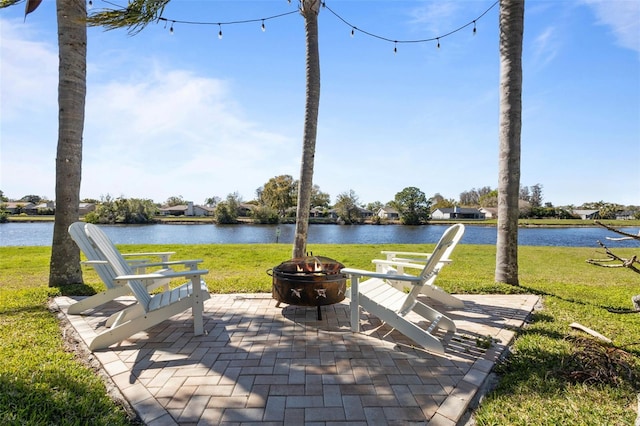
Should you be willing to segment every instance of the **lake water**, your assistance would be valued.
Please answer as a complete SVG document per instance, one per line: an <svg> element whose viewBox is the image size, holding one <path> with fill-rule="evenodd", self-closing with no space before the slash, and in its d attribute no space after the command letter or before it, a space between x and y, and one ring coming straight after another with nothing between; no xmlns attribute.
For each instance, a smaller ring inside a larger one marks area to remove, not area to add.
<svg viewBox="0 0 640 426"><path fill-rule="evenodd" d="M153 225L103 225L104 232L117 244L223 244L232 243L249 244L272 243L293 243L295 229L295 225L255 225L251 224L235 225L179 225L155 224ZM409 244L436 243L448 225L409 226L395 225L313 225L309 225L308 244L373 244L404 243ZM606 241L606 237L616 237L617 235L600 227L572 227L568 228L519 228L519 244L530 246L598 247L598 239L610 247L639 247L638 241L629 240L620 242ZM51 246L53 231L53 222L19 223L0 223L0 246ZM495 226L467 225L461 244L496 244L496 232ZM628 227L623 229L629 233L638 234L640 227Z"/></svg>

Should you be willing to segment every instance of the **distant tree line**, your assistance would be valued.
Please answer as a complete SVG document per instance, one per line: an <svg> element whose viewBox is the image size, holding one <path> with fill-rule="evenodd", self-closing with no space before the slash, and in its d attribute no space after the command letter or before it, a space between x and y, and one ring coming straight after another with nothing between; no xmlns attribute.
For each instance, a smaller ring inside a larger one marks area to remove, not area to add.
<svg viewBox="0 0 640 426"><path fill-rule="evenodd" d="M337 223L347 224L368 223L380 224L386 220L375 214L383 207L390 207L398 211L400 224L417 225L426 223L435 209L459 207L497 207L497 189L486 186L461 192L458 199L446 198L438 193L429 198L423 191L416 187L408 187L395 194L394 199L386 202L376 201L365 204L361 202L356 192L352 189L338 194L332 206L330 194L322 191L318 185L314 185L312 191L312 204L316 217L325 218L335 215ZM273 224L295 219L298 189L298 181L289 175L280 175L272 178L256 190L256 197L246 203L238 192L229 194L224 198L213 196L204 199L204 205L213 209L212 220L220 224L236 224L242 216L247 215L254 223ZM87 222L103 224L126 223L139 224L156 222L161 208L188 204L182 196L171 196L160 205L149 199L114 197L108 195L99 199L84 199L83 202L96 204L96 209L85 216ZM583 209L598 210L600 219L615 219L618 212L629 210L635 219L640 219L640 206L626 206L602 201L586 203L580 206L555 207L549 202L543 202L543 185L536 184L530 187L522 186L519 197L523 204L520 210L520 217L524 219L542 218L565 219L574 218L573 209ZM9 199L0 190L0 222L7 221L8 215L3 206ZM16 202L39 204L47 200L41 196L26 195ZM372 216L364 217L363 211L373 212ZM40 212L37 214L52 214L52 212Z"/></svg>

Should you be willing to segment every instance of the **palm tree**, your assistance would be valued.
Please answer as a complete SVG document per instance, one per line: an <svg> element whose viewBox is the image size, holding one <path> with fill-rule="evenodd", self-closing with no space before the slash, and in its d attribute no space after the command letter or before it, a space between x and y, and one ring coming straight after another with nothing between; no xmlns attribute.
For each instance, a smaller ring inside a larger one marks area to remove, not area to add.
<svg viewBox="0 0 640 426"><path fill-rule="evenodd" d="M66 231L71 224L79 219L79 197L81 177L82 139L84 121L86 90L86 54L87 42L86 19L86 0L56 0L58 31L59 57L59 76L58 91L59 123L56 166L56 202L55 219L49 277L49 286L60 286L83 282L79 249ZM42 0L26 0L26 14L33 12L40 4ZM0 7L8 7L22 0L2 0Z"/></svg>
<svg viewBox="0 0 640 426"><path fill-rule="evenodd" d="M500 16L499 20L500 32L500 112L499 157L498 213L495 281L518 285L518 222L519 212L518 203L520 183L520 177L522 90L522 50L524 19L524 0L500 0Z"/></svg>
<svg viewBox="0 0 640 426"><path fill-rule="evenodd" d="M302 162L301 165L295 234L294 238L293 253L294 258L305 256L313 183L314 161L318 118L320 91L320 66L318 40L318 16L321 0L301 0L300 9L305 21L306 43L306 96Z"/></svg>

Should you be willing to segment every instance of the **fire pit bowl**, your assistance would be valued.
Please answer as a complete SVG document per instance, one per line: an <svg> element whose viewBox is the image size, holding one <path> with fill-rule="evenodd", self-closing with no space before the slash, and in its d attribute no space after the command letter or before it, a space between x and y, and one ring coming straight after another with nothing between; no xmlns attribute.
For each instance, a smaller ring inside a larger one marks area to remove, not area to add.
<svg viewBox="0 0 640 426"><path fill-rule="evenodd" d="M290 259L267 271L273 278L272 291L272 297L280 303L299 306L318 306L318 319L321 319L320 306L329 305L341 302L345 297L347 276L339 272L345 266L334 259L320 256L307 256L300 258Z"/></svg>

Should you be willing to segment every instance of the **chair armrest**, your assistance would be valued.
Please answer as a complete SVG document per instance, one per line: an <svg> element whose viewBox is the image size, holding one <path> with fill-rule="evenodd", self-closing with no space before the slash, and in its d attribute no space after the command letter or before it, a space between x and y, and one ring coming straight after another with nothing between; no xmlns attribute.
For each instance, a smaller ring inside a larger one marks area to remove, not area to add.
<svg viewBox="0 0 640 426"><path fill-rule="evenodd" d="M392 260L372 259L372 263L376 264L393 266L400 267L419 269L424 269L426 264L420 264L405 262L396 260ZM449 259L441 259L439 263L448 264L453 262Z"/></svg>
<svg viewBox="0 0 640 426"><path fill-rule="evenodd" d="M348 268L343 268L340 272L351 276L362 277L367 277L394 280L412 282L419 282L423 279L417 276L394 274L386 274L369 271L365 270Z"/></svg>
<svg viewBox="0 0 640 426"><path fill-rule="evenodd" d="M79 262L84 265L90 265L90 266L98 264L109 264L109 262L105 260L88 260L84 261Z"/></svg>
<svg viewBox="0 0 640 426"><path fill-rule="evenodd" d="M415 252L393 251L381 251L381 254L390 255L394 256L392 257L397 257L398 255L402 256L406 256L421 257L428 258L433 253Z"/></svg>
<svg viewBox="0 0 640 426"><path fill-rule="evenodd" d="M123 253L122 256L126 258L127 257L160 257L161 261L163 262L167 262L171 256L175 254L177 252L147 252L143 253Z"/></svg>
<svg viewBox="0 0 640 426"><path fill-rule="evenodd" d="M166 267L174 265L184 265L193 268L198 264L204 261L201 259L196 259L192 260L179 260L173 261L159 262L141 263L133 266L141 268L152 267Z"/></svg>
<svg viewBox="0 0 640 426"><path fill-rule="evenodd" d="M408 252L394 251L381 251L381 254L386 254L386 261L399 262L411 262L426 263L433 253ZM439 263L450 263L453 261L450 259L441 259Z"/></svg>
<svg viewBox="0 0 640 426"><path fill-rule="evenodd" d="M386 265L390 266L410 268L419 269L424 269L425 265L426 264L420 264L390 260L374 259L373 258L372 263L378 265Z"/></svg>
<svg viewBox="0 0 640 426"><path fill-rule="evenodd" d="M206 275L210 271L206 270L196 270L174 271L163 273L136 274L134 275L125 275L119 276L114 278L114 282L119 284L134 280L153 280L171 278L189 277Z"/></svg>

